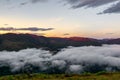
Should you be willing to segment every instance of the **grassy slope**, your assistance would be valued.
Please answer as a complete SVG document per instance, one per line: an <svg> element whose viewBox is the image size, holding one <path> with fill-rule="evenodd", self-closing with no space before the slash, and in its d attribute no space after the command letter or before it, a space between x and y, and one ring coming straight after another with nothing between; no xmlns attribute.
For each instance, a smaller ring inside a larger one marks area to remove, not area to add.
<svg viewBox="0 0 120 80"><path fill-rule="evenodd" d="M8 76L0 77L0 80L120 80L120 73L99 73L95 74L90 74L76 75L72 75L58 74L53 75L41 74L35 74L29 75L29 76L25 74L19 75L14 75Z"/></svg>

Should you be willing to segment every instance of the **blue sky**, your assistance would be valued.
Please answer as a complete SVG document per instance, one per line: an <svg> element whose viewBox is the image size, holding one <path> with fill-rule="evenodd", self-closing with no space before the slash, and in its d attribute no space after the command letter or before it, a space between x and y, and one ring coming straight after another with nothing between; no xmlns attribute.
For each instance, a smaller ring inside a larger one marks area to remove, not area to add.
<svg viewBox="0 0 120 80"><path fill-rule="evenodd" d="M109 10L113 4L118 6L117 3L119 3L119 0L115 0L117 1L115 2L111 0L103 0L106 1L111 1L111 3L107 3L103 5L103 2L99 2L100 5L99 6L97 2L95 2L97 6L94 7L91 3L86 5L81 7L80 6L74 9L73 6L75 5L72 0L50 0L43 2L41 2L45 0L35 0L38 1L34 3L30 2L33 0L24 0L0 0L0 28L6 28L10 27L17 28L27 28L31 27L42 28L54 28L53 30L43 31L35 31L11 30L8 31L4 30L0 30L0 33L13 32L19 32L39 34L44 33L46 37L47 36L58 36L62 37L77 36L91 37L98 38L110 38L119 37L120 35L120 18L119 9L118 9L115 7L114 6L115 10L113 9ZM78 4L79 2L79 0L73 0ZM85 0L80 0L82 5ZM101 1L99 0L90 0L92 1ZM21 5L21 3L26 3L23 5ZM97 13L103 13L98 15ZM93 6L91 7L90 8L90 4ZM86 2L89 1L89 0L86 0ZM66 34L68 35L63 35Z"/></svg>

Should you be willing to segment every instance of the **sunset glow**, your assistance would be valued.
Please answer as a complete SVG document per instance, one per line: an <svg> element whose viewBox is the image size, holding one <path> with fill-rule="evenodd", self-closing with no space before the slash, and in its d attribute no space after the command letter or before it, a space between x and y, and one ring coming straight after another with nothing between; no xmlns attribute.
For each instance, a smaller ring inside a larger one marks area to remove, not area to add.
<svg viewBox="0 0 120 80"><path fill-rule="evenodd" d="M53 1L55 0L50 0L43 2L41 0L35 3L28 2L28 4L24 5L21 4L25 2L23 2L20 0L17 1L13 0L8 1L6 0L1 0L0 3L0 28L6 28L10 27L17 28L27 28L31 27L44 28L54 28L54 30L48 31L26 31L16 30L8 31L0 30L0 34L9 33L28 33L42 35L49 37L64 37L81 36L99 38L112 38L119 37L120 35L120 19L119 14L116 14L116 12L112 12L111 14L106 14L107 12L99 15L96 13L99 13L103 11L109 6L110 6L114 3L118 3L116 2L107 3L104 5L98 5L99 7L96 6L95 8L81 8L72 9L70 3L69 5L69 0L68 1L68 3L65 2L67 2L67 0L62 2L59 0ZM65 3L66 3L66 5L64 5Z"/></svg>

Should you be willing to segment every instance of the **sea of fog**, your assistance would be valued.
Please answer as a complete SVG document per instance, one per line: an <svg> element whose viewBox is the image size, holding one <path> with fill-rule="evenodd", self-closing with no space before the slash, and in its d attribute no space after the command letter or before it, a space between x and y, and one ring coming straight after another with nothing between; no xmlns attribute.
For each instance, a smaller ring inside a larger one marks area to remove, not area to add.
<svg viewBox="0 0 120 80"><path fill-rule="evenodd" d="M86 72L91 72L108 71L119 71L120 69L120 45L104 45L100 47L96 46L75 47L71 47L65 48L58 52L57 54L53 55L52 55L53 53L52 52L40 49L34 49L36 48L31 49L27 49L21 50L17 52L13 51L13 52L4 51L0 52L0 74L16 73L31 72L48 73L73 73L78 74Z"/></svg>

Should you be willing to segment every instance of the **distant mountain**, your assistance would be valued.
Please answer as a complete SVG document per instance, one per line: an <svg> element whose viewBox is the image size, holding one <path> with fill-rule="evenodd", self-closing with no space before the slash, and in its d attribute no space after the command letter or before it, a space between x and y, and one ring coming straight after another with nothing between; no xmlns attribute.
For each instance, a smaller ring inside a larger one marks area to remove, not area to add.
<svg viewBox="0 0 120 80"><path fill-rule="evenodd" d="M106 39L100 40L91 38L77 37L64 38L54 37L49 37L39 36L31 34L18 34L9 33L5 34L1 34L0 37L0 51L4 50L13 51L17 51L22 49L31 48L40 48L47 49L52 51L56 51L62 48L64 48L68 46L76 46L74 47L81 46L101 46L103 44L120 44L120 38L116 39Z"/></svg>

